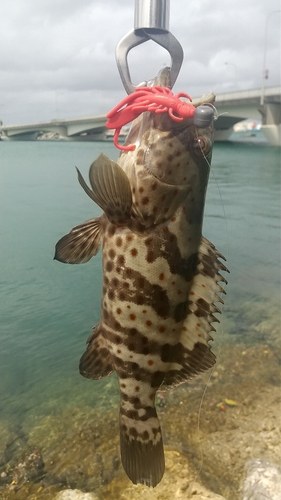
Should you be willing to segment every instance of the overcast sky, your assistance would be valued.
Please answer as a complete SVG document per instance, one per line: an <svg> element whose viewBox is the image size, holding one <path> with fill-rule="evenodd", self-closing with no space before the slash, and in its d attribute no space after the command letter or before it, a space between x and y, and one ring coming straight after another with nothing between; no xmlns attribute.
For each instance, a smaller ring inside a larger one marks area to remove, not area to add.
<svg viewBox="0 0 281 500"><path fill-rule="evenodd" d="M7 125L33 122L58 118L78 117L106 113L122 99L126 94L120 79L115 60L115 48L120 39L134 27L134 0L0 0L0 119ZM261 83L265 42L265 28L267 23L266 64L269 74L266 86L280 85L280 0L170 0L170 30L183 46L185 56L183 66L173 91L184 91L195 97L212 90L216 93L260 87ZM151 41L131 50L129 60L132 79L134 84L153 78L162 67L170 64L170 55L163 49Z"/></svg>

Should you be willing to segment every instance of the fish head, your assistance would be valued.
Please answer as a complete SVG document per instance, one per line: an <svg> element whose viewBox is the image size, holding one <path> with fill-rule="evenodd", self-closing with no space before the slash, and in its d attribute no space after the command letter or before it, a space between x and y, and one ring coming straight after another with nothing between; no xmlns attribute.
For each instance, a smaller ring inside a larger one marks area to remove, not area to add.
<svg viewBox="0 0 281 500"><path fill-rule="evenodd" d="M132 151L125 151L121 153L118 162L129 178L132 189L135 212L148 221L145 226L165 220L171 215L182 202L191 188L205 190L208 180L214 137L214 108L213 104L215 97L212 93L195 102L195 112L193 117L175 121L168 112L145 112L136 118L133 122L125 144L133 144L137 147ZM170 68L166 68L159 73L153 84L165 87L169 86L170 74ZM204 113L208 115L207 126L197 126L204 123ZM168 204L163 207L164 198ZM153 196L150 191L154 189ZM161 205L161 216L159 214Z"/></svg>

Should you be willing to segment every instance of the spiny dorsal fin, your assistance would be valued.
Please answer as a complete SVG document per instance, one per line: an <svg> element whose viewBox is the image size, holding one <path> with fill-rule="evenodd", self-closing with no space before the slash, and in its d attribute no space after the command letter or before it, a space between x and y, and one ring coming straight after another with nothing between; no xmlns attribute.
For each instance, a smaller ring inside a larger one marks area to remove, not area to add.
<svg viewBox="0 0 281 500"><path fill-rule="evenodd" d="M188 300L188 314L182 325L182 331L179 343L175 346L171 346L171 368L164 378L163 387L175 386L212 367L215 362L215 357L210 349L209 342L212 338L209 333L216 330L211 323L220 321L213 314L221 311L215 304L215 302L224 303L217 293L225 293L219 282L228 283L219 271L229 271L219 259L225 259L206 238L202 237L201 243L198 254L198 265L193 280ZM167 356L169 359L169 352L167 348Z"/></svg>
<svg viewBox="0 0 281 500"><path fill-rule="evenodd" d="M98 251L100 247L103 235L102 217L91 219L75 227L66 235L59 240L56 246L54 259L64 263L76 264L88 262Z"/></svg>
<svg viewBox="0 0 281 500"><path fill-rule="evenodd" d="M94 329L93 332L87 341L88 346L87 349L80 359L79 370L82 376L88 379L100 379L112 373L114 370L112 366L111 358L106 342L104 338L102 329L99 323Z"/></svg>
<svg viewBox="0 0 281 500"><path fill-rule="evenodd" d="M132 202L132 197L130 183L127 176L120 166L102 154L91 164L89 175L92 191L87 185L78 169L78 180L85 191L104 211L111 222L115 224L123 224L129 221Z"/></svg>

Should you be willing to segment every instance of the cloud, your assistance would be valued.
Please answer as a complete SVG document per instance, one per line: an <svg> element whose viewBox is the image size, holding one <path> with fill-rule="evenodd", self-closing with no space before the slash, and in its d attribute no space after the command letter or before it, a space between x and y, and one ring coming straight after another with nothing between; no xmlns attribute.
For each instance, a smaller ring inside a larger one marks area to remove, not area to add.
<svg viewBox="0 0 281 500"><path fill-rule="evenodd" d="M134 27L134 0L16 0L2 0L0 7L1 24L0 41L1 50L0 61L0 117L5 124L22 123L58 117L82 116L107 112L126 95L115 63L115 48L120 39ZM197 96L211 89L217 92L259 87L261 83L265 37L265 27L267 22L266 62L269 73L268 85L280 85L280 46L279 41L280 11L279 1L264 2L264 0L230 0L223 2L219 0L170 0L170 29L183 46L185 56L184 63L174 91L184 91ZM135 84L154 77L162 66L171 64L169 54L153 42L149 42L132 50L129 55L129 62L132 79Z"/></svg>

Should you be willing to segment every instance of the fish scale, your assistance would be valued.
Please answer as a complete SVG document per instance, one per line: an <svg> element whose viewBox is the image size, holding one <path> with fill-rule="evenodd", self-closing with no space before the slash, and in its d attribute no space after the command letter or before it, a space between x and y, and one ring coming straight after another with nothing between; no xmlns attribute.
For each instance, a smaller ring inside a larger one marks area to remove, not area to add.
<svg viewBox="0 0 281 500"><path fill-rule="evenodd" d="M212 367L216 361L209 344L219 308L214 304L223 302L220 295L224 290L220 283L227 283L221 272L228 271L222 262L223 257L202 234L204 204L209 172L213 140L213 124L204 129L195 128L192 119L176 122L166 113L142 113L133 123L125 144L136 144L136 149L122 152L116 163L102 155L90 166L90 189L78 170L78 179L84 190L104 210L102 215L74 228L57 243L55 259L70 263L86 262L103 247L103 294L100 320L87 341L87 348L80 361L80 373L88 379L100 379L116 370L120 388L120 444L122 464L131 481L155 487L164 475L165 463L161 430L155 407L156 390L173 387ZM166 86L167 74L164 70L154 84ZM196 106L208 102L212 105L215 98L209 95L196 102Z"/></svg>

